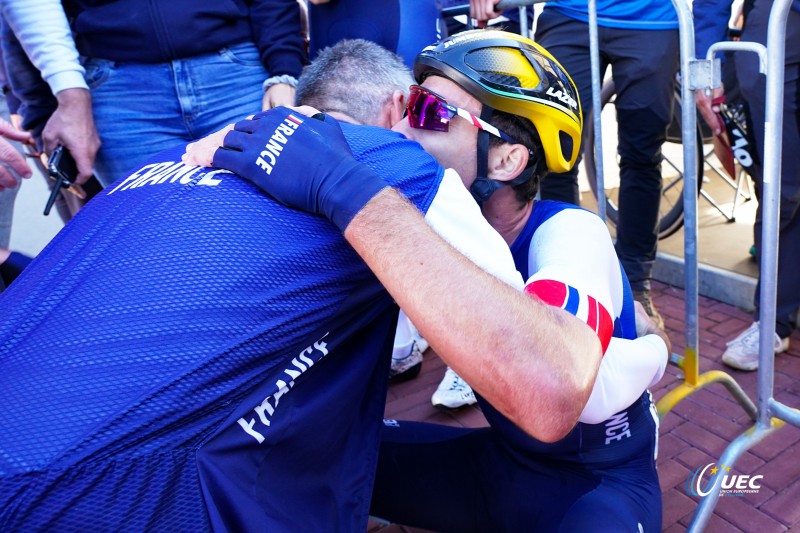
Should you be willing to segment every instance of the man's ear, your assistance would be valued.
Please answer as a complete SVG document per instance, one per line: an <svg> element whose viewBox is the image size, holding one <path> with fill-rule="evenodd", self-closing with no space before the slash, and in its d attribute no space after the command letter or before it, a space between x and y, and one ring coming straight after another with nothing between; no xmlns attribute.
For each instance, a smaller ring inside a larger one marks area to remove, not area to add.
<svg viewBox="0 0 800 533"><path fill-rule="evenodd" d="M385 128L390 129L403 118L406 102L405 95L401 90L395 90L392 94L391 98L386 101L381 110L381 112L374 125Z"/></svg>
<svg viewBox="0 0 800 533"><path fill-rule="evenodd" d="M400 121L403 117L405 112L406 102L406 97L404 92L399 90L395 90L392 95L392 110L391 123L390 128L395 124Z"/></svg>
<svg viewBox="0 0 800 533"><path fill-rule="evenodd" d="M527 148L521 144L514 144L504 143L490 148L489 153L489 159L488 178L499 181L510 181L520 175L527 165L529 160L529 153Z"/></svg>

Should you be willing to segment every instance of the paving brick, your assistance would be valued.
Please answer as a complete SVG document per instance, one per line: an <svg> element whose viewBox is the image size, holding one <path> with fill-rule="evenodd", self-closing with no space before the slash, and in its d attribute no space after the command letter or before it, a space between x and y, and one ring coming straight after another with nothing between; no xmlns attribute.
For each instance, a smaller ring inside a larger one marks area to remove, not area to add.
<svg viewBox="0 0 800 533"><path fill-rule="evenodd" d="M784 532L787 528L781 522L770 516L756 509L748 502L742 498L729 496L720 497L714 513L723 518L744 531L762 533Z"/></svg>
<svg viewBox="0 0 800 533"><path fill-rule="evenodd" d="M790 526L800 523L800 479L780 491L771 498L765 503L761 505L760 510L777 519L785 525Z"/></svg>
<svg viewBox="0 0 800 533"><path fill-rule="evenodd" d="M721 384L714 384L691 396L686 403L698 405L700 409L705 409L709 411L733 421L737 420L742 414L746 414L743 408ZM713 393L712 389L718 389L718 391L724 391L723 395ZM747 429L751 424L745 426L741 426L741 430Z"/></svg>
<svg viewBox="0 0 800 533"><path fill-rule="evenodd" d="M687 496L683 491L676 489L669 489L663 495L663 504L662 527L674 524L686 516L695 512L696 506L696 502Z"/></svg>
<svg viewBox="0 0 800 533"><path fill-rule="evenodd" d="M732 317L732 318L723 322L718 324L709 330L714 333L723 337L729 337L729 340L735 337L749 326L752 320L744 320Z"/></svg>
<svg viewBox="0 0 800 533"><path fill-rule="evenodd" d="M688 420L702 427L729 442L744 432L748 428L738 423L721 412L725 411L731 415L739 415L741 408L736 404L714 395L706 394L703 399L707 401L709 405L702 405L698 401L684 400L681 413Z"/></svg>
<svg viewBox="0 0 800 533"><path fill-rule="evenodd" d="M726 321L730 319L731 315L729 312L725 312L718 310L712 310L705 315L708 319L718 323Z"/></svg>
<svg viewBox="0 0 800 533"><path fill-rule="evenodd" d="M659 462L658 469L659 480L662 491L672 488L676 488L680 489L685 486L690 470L672 458L663 462Z"/></svg>
<svg viewBox="0 0 800 533"><path fill-rule="evenodd" d="M729 442L713 434L704 428L694 423L688 423L682 425L675 430L674 434L693 446L698 448L713 456L717 456L721 454L727 446Z"/></svg>
<svg viewBox="0 0 800 533"><path fill-rule="evenodd" d="M679 438L673 434L659 435L659 458L665 460L673 457L690 447L690 446L686 441Z"/></svg>
<svg viewBox="0 0 800 533"><path fill-rule="evenodd" d="M712 514L703 533L741 533L741 529L735 526L718 515ZM694 517L692 515L679 523L679 527L688 527Z"/></svg>
<svg viewBox="0 0 800 533"><path fill-rule="evenodd" d="M716 462L716 458L715 458L699 449L695 448L688 448L680 453L674 459L687 468L687 470L692 471L699 467L706 465L712 462Z"/></svg>
<svg viewBox="0 0 800 533"><path fill-rule="evenodd" d="M674 430L678 426L686 422L684 418L676 414L672 413L668 413L664 418L659 421L659 433L663 435L669 433Z"/></svg>
<svg viewBox="0 0 800 533"><path fill-rule="evenodd" d="M800 443L796 443L777 456L768 464L759 469L758 473L764 475L763 484L775 490L780 491L800 479Z"/></svg>
<svg viewBox="0 0 800 533"><path fill-rule="evenodd" d="M789 425L785 425L767 437L757 445L751 449L752 453L766 461L770 461L779 455L790 446L799 441L800 441L800 428Z"/></svg>

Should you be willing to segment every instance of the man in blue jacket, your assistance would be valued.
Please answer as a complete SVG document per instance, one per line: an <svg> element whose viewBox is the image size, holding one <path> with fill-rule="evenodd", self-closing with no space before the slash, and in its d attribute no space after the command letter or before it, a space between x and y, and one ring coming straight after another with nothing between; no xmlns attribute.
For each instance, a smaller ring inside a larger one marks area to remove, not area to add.
<svg viewBox="0 0 800 533"><path fill-rule="evenodd" d="M306 58L300 27L300 11L296 0L272 0L209 2L162 0L143 4L134 0L93 0L65 2L63 10L60 0L8 0L2 6L7 19L59 102L43 133L45 151L49 153L59 144L67 146L76 158L82 184L95 171L104 187L124 176L143 159L161 151L165 145L194 140L216 130L247 113L293 103L294 87Z"/></svg>

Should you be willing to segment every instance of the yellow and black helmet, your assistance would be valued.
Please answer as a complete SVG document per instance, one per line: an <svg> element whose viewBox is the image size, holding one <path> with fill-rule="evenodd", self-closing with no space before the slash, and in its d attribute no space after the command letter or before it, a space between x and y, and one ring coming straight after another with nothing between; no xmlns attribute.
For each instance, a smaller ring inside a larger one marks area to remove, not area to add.
<svg viewBox="0 0 800 533"><path fill-rule="evenodd" d="M544 150L547 170L555 172L565 172L573 167L578 156L582 127L582 113L576 86L563 68L546 50L531 40L509 32L494 30L474 30L459 33L423 50L415 59L414 74L419 83L432 74L442 76L456 83L486 106L530 120L536 128Z"/></svg>

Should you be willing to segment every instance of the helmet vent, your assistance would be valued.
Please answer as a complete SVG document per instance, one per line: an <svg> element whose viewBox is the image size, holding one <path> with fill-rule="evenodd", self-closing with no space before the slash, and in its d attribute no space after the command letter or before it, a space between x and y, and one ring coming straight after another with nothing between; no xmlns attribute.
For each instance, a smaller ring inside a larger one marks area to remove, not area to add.
<svg viewBox="0 0 800 533"><path fill-rule="evenodd" d="M539 85L540 79L528 60L519 50L502 47L492 47L479 49L469 53L464 60L467 65L491 83L526 89L533 89Z"/></svg>
<svg viewBox="0 0 800 533"><path fill-rule="evenodd" d="M563 158L568 161L571 161L573 156L574 150L574 145L573 138L566 132L562 130L559 130L559 140Z"/></svg>

